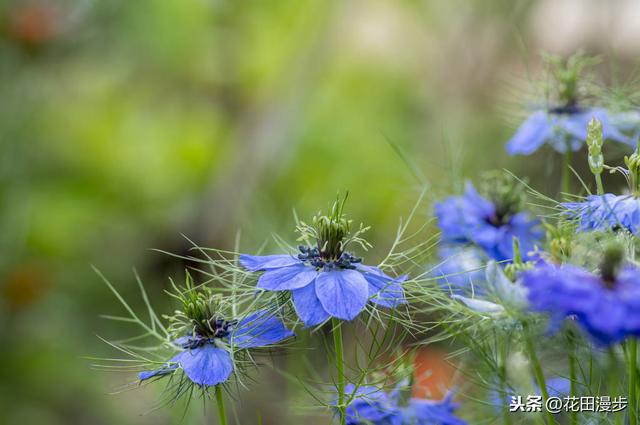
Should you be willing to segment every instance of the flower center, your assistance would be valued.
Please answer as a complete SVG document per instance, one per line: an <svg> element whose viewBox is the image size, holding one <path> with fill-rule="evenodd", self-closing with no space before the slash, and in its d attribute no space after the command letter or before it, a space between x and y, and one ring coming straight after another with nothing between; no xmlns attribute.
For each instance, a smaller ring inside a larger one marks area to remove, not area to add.
<svg viewBox="0 0 640 425"><path fill-rule="evenodd" d="M354 269L356 268L355 264L361 263L362 258L354 256L351 252L341 252L340 256L337 259L324 257L318 247L310 247L301 245L299 246L300 254L298 254L298 259L313 266L317 269L330 269L334 268L349 269Z"/></svg>
<svg viewBox="0 0 640 425"><path fill-rule="evenodd" d="M496 227L507 224L512 216L522 210L525 202L526 186L526 182L517 179L509 173L498 171L491 171L484 174L481 188L483 193L493 204L495 208L495 212L490 216L486 217L486 222Z"/></svg>
<svg viewBox="0 0 640 425"><path fill-rule="evenodd" d="M605 248L603 259L600 268L600 275L604 286L609 289L613 289L615 287L618 273L624 258L624 253L622 247L618 244L612 244Z"/></svg>
<svg viewBox="0 0 640 425"><path fill-rule="evenodd" d="M237 320L231 320L231 321L213 317L212 318L203 322L199 322L193 321L194 329L196 338L190 339L189 348L194 348L194 344L197 346L201 345L207 342L211 342L215 338L226 338L232 331L233 326L237 325Z"/></svg>
<svg viewBox="0 0 640 425"><path fill-rule="evenodd" d="M331 207L326 215L319 214L314 216L311 225L300 221L297 226L300 236L297 240L307 242L307 246L299 246L300 253L298 258L318 268L329 268L333 267L348 268L356 268L351 264L361 262L359 258L346 251L346 247L352 243L359 244L365 251L370 245L360 236L369 228L362 225L355 231L351 233L352 220L349 220L343 212L344 205L346 197L342 200L337 200Z"/></svg>

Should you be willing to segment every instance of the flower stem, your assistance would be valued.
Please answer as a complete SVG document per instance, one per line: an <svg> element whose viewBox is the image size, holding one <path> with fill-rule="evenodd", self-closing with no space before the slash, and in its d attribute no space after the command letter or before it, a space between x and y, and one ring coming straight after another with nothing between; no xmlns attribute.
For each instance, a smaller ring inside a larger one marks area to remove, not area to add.
<svg viewBox="0 0 640 425"><path fill-rule="evenodd" d="M630 338L628 342L628 366L629 404L629 421L630 425L638 425L638 420L636 384L637 372L636 366L637 358L637 340L634 338Z"/></svg>
<svg viewBox="0 0 640 425"><path fill-rule="evenodd" d="M346 425L345 387L344 364L344 359L343 342L341 324L340 320L332 317L332 331L334 339L334 345L337 375L337 387L338 399L337 406L340 418L340 422L342 425Z"/></svg>
<svg viewBox="0 0 640 425"><path fill-rule="evenodd" d="M500 358L500 366L499 370L502 402L501 405L502 409L503 421L504 425L511 425L512 423L508 404L504 402L506 398L508 388L507 377L507 369L506 365L507 361L507 356L508 348L501 349Z"/></svg>
<svg viewBox="0 0 640 425"><path fill-rule="evenodd" d="M609 357L610 361L609 370L609 386L608 391L612 397L617 397L619 392L615 389L619 382L616 374L617 370L617 364L616 355L613 347L609 347ZM622 425L622 419L619 413L613 413L614 421L614 425Z"/></svg>
<svg viewBox="0 0 640 425"><path fill-rule="evenodd" d="M523 322L523 328L526 346L530 361L531 362L536 380L540 389L544 404L545 407L549 398L546 383L540 362L535 351L535 347L530 335L527 322ZM549 424L555 424L555 420L553 414L544 407L543 408L545 412L546 412Z"/></svg>
<svg viewBox="0 0 640 425"><path fill-rule="evenodd" d="M570 177L571 171L572 151L568 145L563 157L562 178L562 192L566 194L570 193Z"/></svg>
<svg viewBox="0 0 640 425"><path fill-rule="evenodd" d="M597 190L597 195L603 195L604 193L603 185L600 173L595 175Z"/></svg>
<svg viewBox="0 0 640 425"><path fill-rule="evenodd" d="M215 394L218 411L219 421L220 425L227 425L227 422L224 403L221 385L215 385Z"/></svg>

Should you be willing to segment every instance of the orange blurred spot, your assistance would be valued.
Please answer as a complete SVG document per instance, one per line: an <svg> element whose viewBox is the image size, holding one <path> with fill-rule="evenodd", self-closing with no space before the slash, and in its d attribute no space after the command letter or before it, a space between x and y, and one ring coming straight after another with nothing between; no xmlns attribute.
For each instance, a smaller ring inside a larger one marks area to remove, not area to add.
<svg viewBox="0 0 640 425"><path fill-rule="evenodd" d="M37 266L27 264L18 267L9 273L6 278L2 293L4 298L12 309L17 310L22 310L42 298L49 290L51 286L51 282L48 276Z"/></svg>
<svg viewBox="0 0 640 425"><path fill-rule="evenodd" d="M58 11L53 5L44 3L33 3L15 10L11 13L9 23L9 32L12 37L24 45L31 47L42 44L54 38L58 31Z"/></svg>
<svg viewBox="0 0 640 425"><path fill-rule="evenodd" d="M456 369L446 357L449 354L437 348L429 347L424 347L419 350L415 359L415 383L413 387L413 396L419 398L440 399L444 397L447 391L451 387Z"/></svg>

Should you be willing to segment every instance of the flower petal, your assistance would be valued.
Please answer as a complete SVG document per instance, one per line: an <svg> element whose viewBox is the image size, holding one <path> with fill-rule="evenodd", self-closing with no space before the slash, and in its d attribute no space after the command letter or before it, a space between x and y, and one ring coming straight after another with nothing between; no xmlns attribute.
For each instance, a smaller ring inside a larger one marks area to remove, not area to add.
<svg viewBox="0 0 640 425"><path fill-rule="evenodd" d="M394 279L388 276L378 269L370 266L362 266L363 275L368 283L368 294L370 301L380 306L393 308L400 304L406 303L402 284L407 278L407 276L402 276L398 279ZM364 270L368 269L373 270L370 272Z"/></svg>
<svg viewBox="0 0 640 425"><path fill-rule="evenodd" d="M196 384L206 386L214 386L226 381L233 371L233 362L228 352L211 344L206 344L204 346L184 351L175 356L172 360L180 363L181 367L190 380Z"/></svg>
<svg viewBox="0 0 640 425"><path fill-rule="evenodd" d="M460 301L472 310L482 313L499 313L505 310L503 307L495 303L479 299L470 298L454 294L451 297Z"/></svg>
<svg viewBox="0 0 640 425"><path fill-rule="evenodd" d="M173 373L177 368L179 364L165 364L160 368L155 370L149 371L143 371L138 374L139 381L143 381L156 377L167 375Z"/></svg>
<svg viewBox="0 0 640 425"><path fill-rule="evenodd" d="M286 254L282 255L253 256L251 255L241 254L239 258L240 263L243 267L252 272L264 270L275 269L302 263L296 256Z"/></svg>
<svg viewBox="0 0 640 425"><path fill-rule="evenodd" d="M280 319L273 315L273 313L266 310L262 310L246 317L239 322L229 336L230 343L236 347L244 349L248 348L265 346L277 343L294 335L292 331L286 328Z"/></svg>
<svg viewBox="0 0 640 425"><path fill-rule="evenodd" d="M302 288L293 290L292 293L294 307L298 315L305 325L305 327L309 327L317 325L325 321L330 318L330 315L325 311L316 294L315 283L313 283Z"/></svg>
<svg viewBox="0 0 640 425"><path fill-rule="evenodd" d="M296 289L306 286L314 280L318 274L315 268L301 263L291 266L268 270L259 278L257 286L259 288L272 291L279 291Z"/></svg>
<svg viewBox="0 0 640 425"><path fill-rule="evenodd" d="M520 127L506 145L507 152L511 155L521 154L528 155L536 151L550 136L552 127L549 116L543 111L538 111L530 115Z"/></svg>
<svg viewBox="0 0 640 425"><path fill-rule="evenodd" d="M346 269L346 270L331 271L321 272L316 279L316 294L326 312L328 312L331 316L345 320L352 320L362 311L366 304L368 299L368 282L359 271Z"/></svg>

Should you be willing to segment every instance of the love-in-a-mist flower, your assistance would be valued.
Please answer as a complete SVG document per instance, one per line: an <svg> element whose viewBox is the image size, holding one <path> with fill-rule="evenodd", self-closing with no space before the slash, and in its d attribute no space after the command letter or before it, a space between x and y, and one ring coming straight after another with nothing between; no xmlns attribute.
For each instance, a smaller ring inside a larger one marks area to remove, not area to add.
<svg viewBox="0 0 640 425"><path fill-rule="evenodd" d="M333 317L344 320L351 320L357 317L364 309L368 302L378 306L392 308L406 302L402 283L406 280L406 276L395 278L389 276L377 267L362 264L361 259L346 250L349 244L356 243L366 249L366 242L359 236L367 229L362 227L352 235L350 231L351 223L343 213L344 201L335 203L328 215L315 216L311 225L301 223L298 227L301 237L308 244L299 247L299 254L268 255L264 256L240 255L240 263L251 272L264 272L258 279L257 287L266 291L290 291L296 312L307 327L318 325Z"/></svg>
<svg viewBox="0 0 640 425"><path fill-rule="evenodd" d="M630 194L618 195L607 193L600 195L590 195L582 202L570 202L562 204L567 211L566 216L578 221L578 230L585 231L620 229L625 229L636 235L640 232L640 155L637 150L630 156L625 156L625 163L627 168L618 167L614 169L624 175L629 185Z"/></svg>
<svg viewBox="0 0 640 425"><path fill-rule="evenodd" d="M435 204L435 212L441 232L442 241L446 246L465 245L471 244L481 248L489 258L499 261L509 261L513 259L513 239L518 238L521 247L524 259L528 261L528 253L533 251L535 245L542 237L542 232L539 221L526 212L522 212L524 188L507 175L489 179L487 186L488 198L481 196L471 183L467 182L465 191L462 196L453 196Z"/></svg>
<svg viewBox="0 0 640 425"><path fill-rule="evenodd" d="M456 416L455 412L459 407L458 403L453 402L454 393L450 392L441 400L433 400L417 398L411 398L407 406L401 408L401 413L403 420L402 424L429 425L435 424L440 425L467 425L467 422Z"/></svg>
<svg viewBox="0 0 640 425"><path fill-rule="evenodd" d="M182 370L191 383L204 387L212 387L227 382L234 371L234 356L239 356L245 351L276 344L295 335L269 310L260 310L241 318L232 318L225 314L224 302L223 298L212 296L209 291L197 291L193 287L178 295L184 308L173 317L175 333L181 335L172 343L179 352L159 368L139 373L140 381L167 376Z"/></svg>
<svg viewBox="0 0 640 425"><path fill-rule="evenodd" d="M374 386L368 385L364 385L357 387L353 384L347 384L344 391L351 400L346 409L346 421L347 425L363 425L367 424L382 425L403 425L402 417L394 399L385 392Z"/></svg>
<svg viewBox="0 0 640 425"><path fill-rule="evenodd" d="M576 151L584 146L587 134L587 125L591 119L595 118L602 122L605 139L620 142L632 146L636 143L620 131L612 124L609 112L602 108L593 108L574 106L566 106L537 110L531 113L508 142L506 146L507 152L511 155L529 155L533 153L546 143L553 147L557 152Z"/></svg>
<svg viewBox="0 0 640 425"><path fill-rule="evenodd" d="M587 135L587 125L592 118L597 118L602 124L605 139L633 145L633 140L622 133L614 123L619 121L605 108L588 106L582 97L581 86L584 80L581 76L582 70L593 61L578 53L565 61L558 58L549 57L551 76L554 82L553 93L550 92L546 107L535 109L522 124L506 145L507 152L512 155L530 155L546 143L553 147L557 152L577 151L584 145Z"/></svg>
<svg viewBox="0 0 640 425"><path fill-rule="evenodd" d="M388 393L379 388L369 385L361 386L356 389L353 384L348 384L345 391L350 397L351 401L347 407L347 425L468 425L465 421L455 416L455 410L460 406L453 402L453 393L448 393L443 400L431 400L412 397L405 401L401 401L400 392L397 388Z"/></svg>
<svg viewBox="0 0 640 425"><path fill-rule="evenodd" d="M605 249L604 257L598 273L591 273L583 268L568 264L559 266L545 263L531 270L523 272L521 276L524 286L528 288L528 301L532 310L549 313L551 319L550 330L555 331L567 316L574 316L577 322L594 341L602 345L608 345L621 341L630 335L640 336L640 268L630 265L622 265L623 254L620 247L613 245Z"/></svg>

